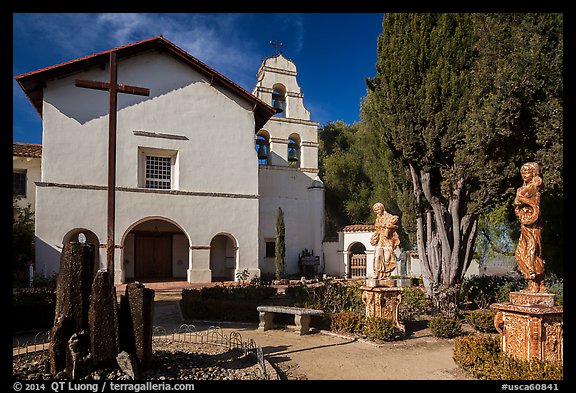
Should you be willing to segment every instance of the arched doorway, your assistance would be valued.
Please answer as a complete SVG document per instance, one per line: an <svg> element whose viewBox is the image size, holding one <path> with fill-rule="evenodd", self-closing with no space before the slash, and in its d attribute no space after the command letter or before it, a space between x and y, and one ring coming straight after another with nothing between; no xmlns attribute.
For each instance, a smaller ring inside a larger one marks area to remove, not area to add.
<svg viewBox="0 0 576 393"><path fill-rule="evenodd" d="M93 272L94 274L101 268L100 263L100 242L98 236L93 232L84 228L75 228L67 233L63 238L62 245L67 244L73 242L83 242L87 244L93 245L94 249L94 257Z"/></svg>
<svg viewBox="0 0 576 393"><path fill-rule="evenodd" d="M366 277L366 247L361 243L357 242L352 244L349 250L349 256L350 276L353 278Z"/></svg>
<svg viewBox="0 0 576 393"><path fill-rule="evenodd" d="M219 234L212 239L210 245L210 267L212 274L212 281L235 281L236 259L236 253L237 249L235 240L232 236L225 234Z"/></svg>
<svg viewBox="0 0 576 393"><path fill-rule="evenodd" d="M130 229L124 238L123 247L123 265L126 281L153 281L177 278L186 278L186 270L188 266L189 252L189 242L185 233L174 223L162 218L150 218L141 221Z"/></svg>

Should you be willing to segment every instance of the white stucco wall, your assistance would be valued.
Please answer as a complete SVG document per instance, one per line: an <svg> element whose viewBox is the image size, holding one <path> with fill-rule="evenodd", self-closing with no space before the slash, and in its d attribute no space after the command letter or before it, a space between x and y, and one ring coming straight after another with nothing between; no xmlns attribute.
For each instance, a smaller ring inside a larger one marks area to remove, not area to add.
<svg viewBox="0 0 576 393"><path fill-rule="evenodd" d="M323 241L324 237L324 189L321 180L317 179L318 167L318 123L310 120L310 112L304 107L303 96L297 80L297 72L295 64L281 55L266 58L258 73L258 81L252 93L272 106L272 93L275 86L281 84L286 90L286 108L282 116L274 116L262 127L269 136L270 149L267 165L259 168L260 220L259 224L260 254L260 265L263 272L275 273L275 258L265 258L265 242L275 239L275 225L278 206L284 211L286 255L284 273L290 275L299 273L298 259L305 249L320 257L321 266L316 269L319 273L324 263ZM288 139L295 134L299 138L300 144L300 157L297 167L289 167L288 158Z"/></svg>
<svg viewBox="0 0 576 393"><path fill-rule="evenodd" d="M339 241L333 241L329 242L327 241L323 243L324 270L325 274L332 276L339 277L343 277L345 274L345 270L344 261L339 252Z"/></svg>
<svg viewBox="0 0 576 393"><path fill-rule="evenodd" d="M17 202L18 206L25 207L30 204L33 210L35 210L36 194L36 189L35 182L40 180L41 172L41 158L29 157L13 156L13 170L15 171L19 170L26 171L26 197L20 197Z"/></svg>
<svg viewBox="0 0 576 393"><path fill-rule="evenodd" d="M177 266L174 270L174 277L181 277L185 266L188 280L192 282L211 282L210 259L210 242L216 235L224 233L233 235L238 241L238 256L236 272L248 269L252 275L259 274L258 261L258 239L257 230L258 204L256 198L239 198L174 195L163 193L117 192L116 198L117 208L115 237L117 245L124 245L130 238L129 231L145 218L150 219L158 218L177 223L187 237L177 241L190 243L187 253L184 266ZM37 268L50 274L58 270L60 253L64 235L74 228L87 228L95 233L103 245L106 241L106 191L52 187L38 187L40 207L36 216L36 230ZM133 246L115 250L115 275L117 279L125 277L123 261L133 257ZM172 254L175 263L185 257L180 250L178 255ZM100 261L106 261L105 248L100 248Z"/></svg>
<svg viewBox="0 0 576 393"><path fill-rule="evenodd" d="M179 151L179 190L257 194L257 163L254 148L254 116L250 105L229 93L210 85L210 80L202 76L186 65L167 55L152 53L119 60L118 71L119 83L150 88L150 97L118 94L117 137L117 187L138 187L138 147L149 147ZM95 69L58 80L48 81L44 96L43 121L44 130L43 147L44 165L42 182L107 185L108 96L106 92L75 87L74 79L108 80L108 70ZM170 134L187 138L185 141L134 135L133 130Z"/></svg>
<svg viewBox="0 0 576 393"><path fill-rule="evenodd" d="M173 243L190 243L184 256L179 246L177 256L173 253L175 277L185 274L190 282L210 282L210 242L214 236L224 233L234 236L238 244L237 257L238 270L248 269L252 274L258 274L258 166L254 143L254 115L249 104L216 87L189 67L166 55L152 52L120 60L118 68L119 83L150 88L150 97L118 95L117 175L115 244L122 245L130 230L145 219L154 218L166 219L181 228L186 240L179 238ZM37 239L37 263L45 265L48 272L59 270L59 252L64 234L74 227L88 228L99 237L101 244L106 243L106 209L108 109L108 95L104 92L74 87L74 79L108 80L108 70L96 68L64 79L48 81L44 96L43 117L43 149L42 186L38 188L36 233ZM139 152L144 148L176 152L177 191L154 191L142 189L139 183ZM123 260L135 251L128 248L115 251L115 280L124 279ZM170 134L182 139L170 139L137 135L133 131ZM106 261L105 249L100 247L101 260ZM184 266L177 262L186 257Z"/></svg>
<svg viewBox="0 0 576 393"><path fill-rule="evenodd" d="M261 167L259 172L260 194L259 202L260 206L259 216L260 240L260 264L263 271L271 273L275 272L274 258L265 258L265 239L275 239L276 233L275 226L278 207L282 208L284 214L286 251L285 260L285 274L298 274L298 256L306 249L322 258L323 227L324 207L323 190L309 189L313 184L313 180L310 175L296 168L271 167Z"/></svg>

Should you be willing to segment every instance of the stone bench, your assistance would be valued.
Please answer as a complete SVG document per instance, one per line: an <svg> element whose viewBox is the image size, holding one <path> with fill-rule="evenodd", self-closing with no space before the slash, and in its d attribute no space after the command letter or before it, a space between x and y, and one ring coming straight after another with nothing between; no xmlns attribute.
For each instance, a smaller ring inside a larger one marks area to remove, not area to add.
<svg viewBox="0 0 576 393"><path fill-rule="evenodd" d="M274 328L274 314L291 314L295 316L296 333L303 335L308 334L310 323L312 316L321 316L325 313L320 310L283 306L258 306L257 309L259 313L260 322L258 329L264 331L269 330Z"/></svg>

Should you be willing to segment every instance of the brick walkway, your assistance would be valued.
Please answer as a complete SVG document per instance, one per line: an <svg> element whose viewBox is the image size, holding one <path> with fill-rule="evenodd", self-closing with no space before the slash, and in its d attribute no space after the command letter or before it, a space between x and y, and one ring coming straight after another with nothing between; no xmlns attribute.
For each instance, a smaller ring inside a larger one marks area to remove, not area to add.
<svg viewBox="0 0 576 393"><path fill-rule="evenodd" d="M197 283L189 283L186 281L142 281L141 283L147 287L156 291L173 291L177 290L180 291L185 288L195 288L208 287L220 285L234 285L235 282L231 281L223 282ZM117 293L123 293L127 284L117 284L116 289Z"/></svg>

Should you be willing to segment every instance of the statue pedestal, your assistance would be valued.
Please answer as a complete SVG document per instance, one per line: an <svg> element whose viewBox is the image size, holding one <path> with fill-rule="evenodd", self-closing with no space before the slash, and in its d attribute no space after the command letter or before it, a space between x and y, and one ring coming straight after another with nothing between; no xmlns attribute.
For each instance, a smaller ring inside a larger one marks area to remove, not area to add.
<svg viewBox="0 0 576 393"><path fill-rule="evenodd" d="M366 278L365 285L367 287L394 287L396 283L396 280L388 278L384 279L369 277L370 278Z"/></svg>
<svg viewBox="0 0 576 393"><path fill-rule="evenodd" d="M510 356L523 360L535 359L559 362L563 362L563 306L554 306L554 294L546 293L535 293L524 291L510 292L510 302L492 304L491 307L497 311L494 321L495 326L499 333L501 350Z"/></svg>
<svg viewBox="0 0 576 393"><path fill-rule="evenodd" d="M362 299L365 304L366 317L379 317L393 320L398 328L403 332L405 332L405 328L398 318L398 312L400 303L402 299L402 288L391 286L374 286L366 285L361 287L363 291L362 295ZM370 284L368 280L372 280L367 278L367 284Z"/></svg>

